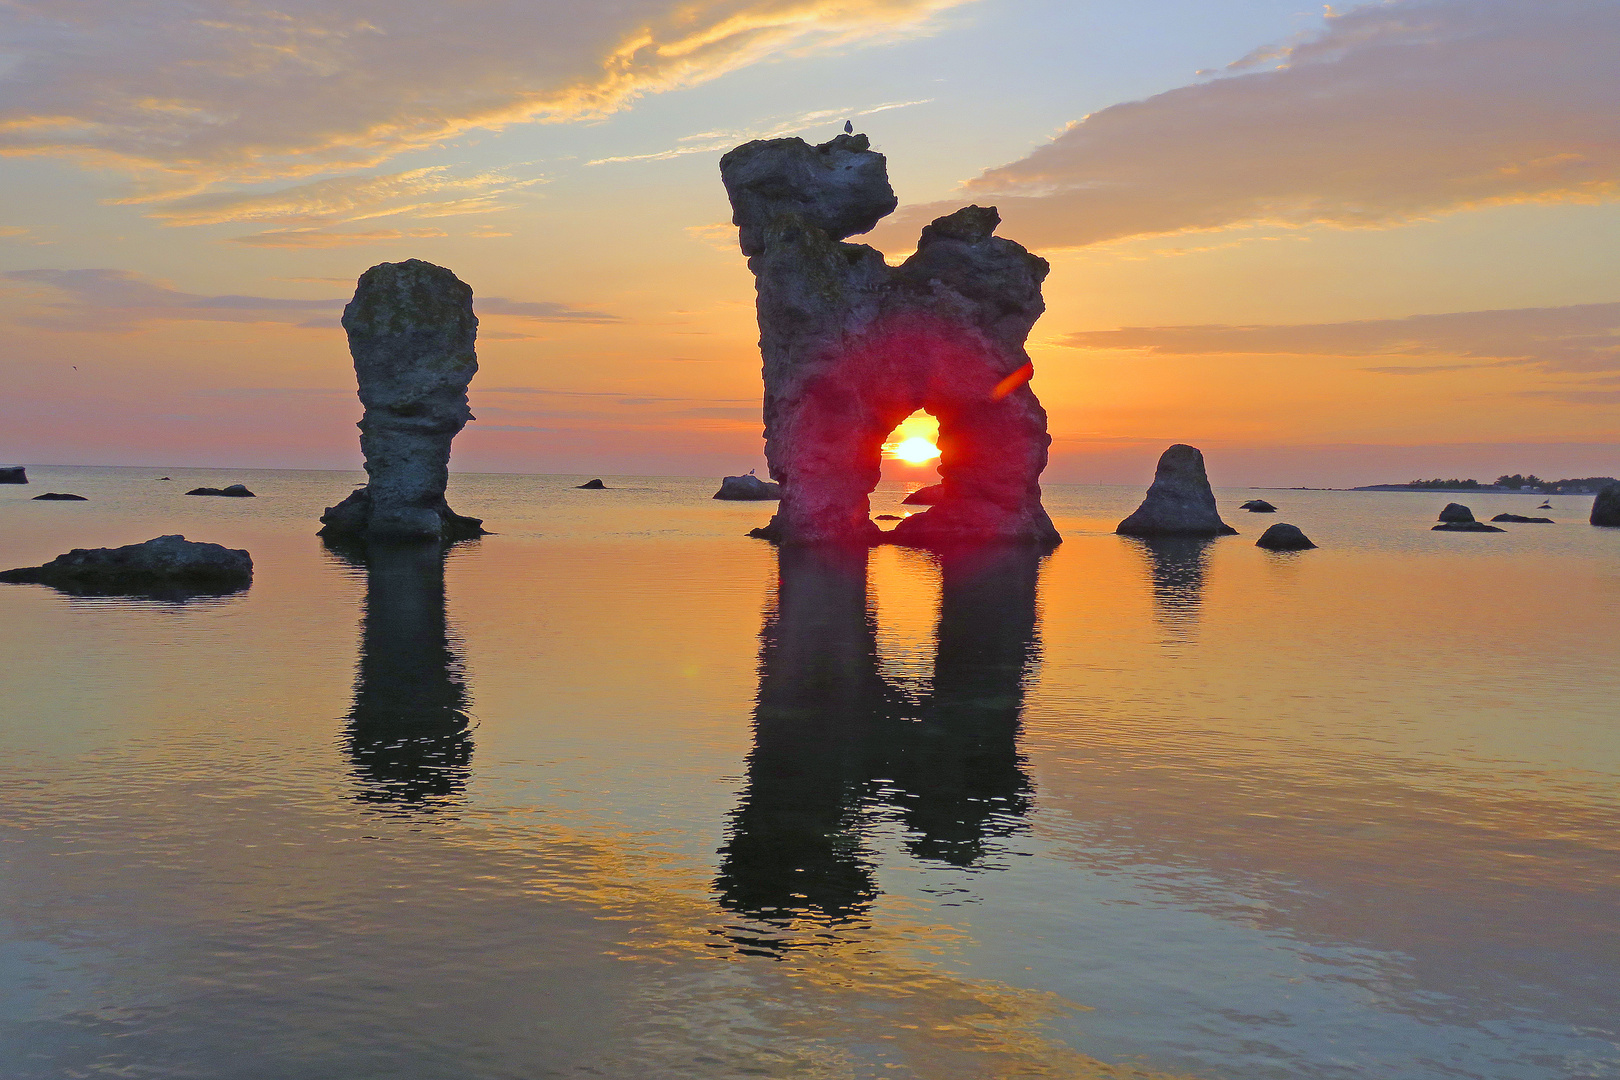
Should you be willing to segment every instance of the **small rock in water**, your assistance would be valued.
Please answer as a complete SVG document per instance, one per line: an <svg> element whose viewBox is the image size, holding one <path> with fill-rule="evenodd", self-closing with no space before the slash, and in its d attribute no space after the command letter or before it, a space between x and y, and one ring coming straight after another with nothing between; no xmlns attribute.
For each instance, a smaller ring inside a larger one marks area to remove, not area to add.
<svg viewBox="0 0 1620 1080"><path fill-rule="evenodd" d="M1473 520L1459 521L1445 522L1432 527L1432 531L1501 532L1506 532L1503 529Z"/></svg>
<svg viewBox="0 0 1620 1080"><path fill-rule="evenodd" d="M922 487L910 493L902 500L903 504L931 506L939 503L944 496L944 486L942 483Z"/></svg>
<svg viewBox="0 0 1620 1080"><path fill-rule="evenodd" d="M875 515L875 520L891 520L896 521L903 520L902 515L884 514Z"/></svg>
<svg viewBox="0 0 1620 1080"><path fill-rule="evenodd" d="M173 479L166 476L162 477L156 478L157 481L170 481Z"/></svg>
<svg viewBox="0 0 1620 1080"><path fill-rule="evenodd" d="M1545 502L1537 507L1537 509L1552 509L1552 508L1549 502Z"/></svg>
<svg viewBox="0 0 1620 1080"><path fill-rule="evenodd" d="M576 486L577 489L586 490L604 490L605 486L604 482L598 478Z"/></svg>
<svg viewBox="0 0 1620 1080"><path fill-rule="evenodd" d="M1201 451L1185 444L1176 444L1167 449L1158 462L1155 478L1139 508L1116 527L1117 534L1140 536L1205 536L1235 535L1237 531L1224 523L1219 516L1215 498L1208 480Z"/></svg>
<svg viewBox="0 0 1620 1080"><path fill-rule="evenodd" d="M1282 523L1276 523L1268 528L1256 542L1256 546L1270 550L1287 551L1313 549L1317 547L1296 525Z"/></svg>
<svg viewBox="0 0 1620 1080"><path fill-rule="evenodd" d="M1277 507L1265 500L1259 499L1254 499L1241 504L1239 508L1246 511L1256 513L1271 513L1276 511Z"/></svg>
<svg viewBox="0 0 1620 1080"><path fill-rule="evenodd" d="M1516 523L1555 523L1552 519L1544 517L1531 517L1508 513L1502 513L1493 517L1491 521L1495 522Z"/></svg>
<svg viewBox="0 0 1620 1080"><path fill-rule="evenodd" d="M33 501L88 501L85 497L74 494L68 493L47 492L37 496L33 497Z"/></svg>
<svg viewBox="0 0 1620 1080"><path fill-rule="evenodd" d="M25 467L16 466L14 467L0 467L0 484L28 484Z"/></svg>
<svg viewBox="0 0 1620 1080"><path fill-rule="evenodd" d="M1449 503L1443 508L1438 517L1439 521L1447 523L1459 523L1474 522L1475 518L1470 508L1461 504Z"/></svg>
<svg viewBox="0 0 1620 1080"><path fill-rule="evenodd" d="M186 495L228 497L257 497L245 485L238 483L222 488L200 487L189 490Z"/></svg>
<svg viewBox="0 0 1620 1080"><path fill-rule="evenodd" d="M1594 526L1613 527L1620 527L1620 484L1612 484L1600 491L1594 499L1589 522Z"/></svg>
<svg viewBox="0 0 1620 1080"><path fill-rule="evenodd" d="M751 473L746 475L723 477L721 488L711 497L715 499L732 500L776 500L781 498L780 485L774 482L763 481Z"/></svg>
<svg viewBox="0 0 1620 1080"><path fill-rule="evenodd" d="M118 548L74 549L41 566L20 568L0 572L0 582L45 584L71 591L108 591L173 586L189 586L207 590L245 586L251 581L252 559L247 551L209 543L187 541L182 535L170 535Z"/></svg>

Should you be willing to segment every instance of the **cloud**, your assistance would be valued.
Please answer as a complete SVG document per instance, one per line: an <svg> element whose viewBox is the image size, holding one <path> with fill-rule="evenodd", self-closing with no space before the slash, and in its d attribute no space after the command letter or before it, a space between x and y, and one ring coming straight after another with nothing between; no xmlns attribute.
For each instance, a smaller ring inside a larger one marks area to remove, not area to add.
<svg viewBox="0 0 1620 1080"><path fill-rule="evenodd" d="M148 210L148 215L172 225L188 226L257 221L305 229L402 214L425 218L492 212L511 208L510 195L542 182L543 178L515 179L503 173L489 171L467 176L455 176L447 166L433 166L389 174L330 178L270 191L245 191L203 194L164 202Z"/></svg>
<svg viewBox="0 0 1620 1080"><path fill-rule="evenodd" d="M230 238L230 242L261 247L296 249L321 249L351 246L404 239L440 238L449 235L442 230L427 228L405 230L389 229L354 232L331 232L311 229L289 230L276 230Z"/></svg>
<svg viewBox="0 0 1620 1080"><path fill-rule="evenodd" d="M1473 362L1414 366L1373 367L1364 370L1392 374L1450 371L1493 364L1534 367L1549 372L1584 373L1620 370L1620 303L1596 304L1419 315L1406 318L1301 325L1204 325L1141 327L1071 333L1053 344L1086 349L1133 350L1149 355L1180 356L1279 354L1304 356L1432 358Z"/></svg>
<svg viewBox="0 0 1620 1080"><path fill-rule="evenodd" d="M649 0L586 4L565 0L288 0L269 6L230 0L74 0L8 0L0 37L0 54L7 57L6 90L0 109L0 153L66 156L139 174L153 196L170 196L224 182L251 183L372 167L408 150L435 145L472 130L603 115L646 95L702 82L781 53L883 40L924 29L932 15L968 0Z"/></svg>
<svg viewBox="0 0 1620 1080"><path fill-rule="evenodd" d="M1330 16L1324 30L1272 51L1258 50L1239 63L1240 74L1217 78L1090 114L1023 159L988 171L965 184L964 196L1000 206L1008 234L1039 248L1076 247L1132 237L1249 225L1384 227L1465 209L1505 203L1608 200L1620 193L1620 4L1602 0L1392 0ZM962 200L909 209L902 217L908 228L960 206Z"/></svg>
<svg viewBox="0 0 1620 1080"><path fill-rule="evenodd" d="M303 300L242 295L209 295L188 293L129 271L110 269L36 269L0 273L0 294L13 293L35 302L35 310L16 319L20 324L48 330L121 333L135 330L147 323L164 321L277 322L303 328L334 328L347 298ZM619 321L614 315L551 302L520 301L499 297L475 298L475 311L480 315L506 316L545 322L599 324ZM499 338L507 335L494 332L487 335Z"/></svg>

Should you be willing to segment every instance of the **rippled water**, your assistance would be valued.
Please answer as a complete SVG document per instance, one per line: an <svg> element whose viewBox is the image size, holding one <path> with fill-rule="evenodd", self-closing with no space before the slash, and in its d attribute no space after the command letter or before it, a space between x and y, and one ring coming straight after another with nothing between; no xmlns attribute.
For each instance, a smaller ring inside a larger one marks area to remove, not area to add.
<svg viewBox="0 0 1620 1080"><path fill-rule="evenodd" d="M608 492L573 491L583 477L457 476L451 504L497 531L448 555L328 550L313 534L315 517L358 478L328 473L33 469L29 487L0 487L0 566L174 532L252 550L257 574L249 591L193 601L72 597L41 586L0 586L3 876L0 898L0 1074L8 1078L193 1077L264 1080L803 1077L1551 1078L1620 1076L1619 532L1584 525L1589 499L1553 497L1555 524L1480 535L1428 531L1444 495L1270 491L1278 516L1227 515L1246 535L1203 544L1142 542L1109 534L1140 490L1051 486L1047 502L1067 542L1048 558L945 559L884 547L857 561L776 550L741 536L770 506L711 502L712 481L608 477ZM1275 519L1300 524L1322 549L1271 555L1251 543ZM185 488L241 481L256 500L185 498ZM1474 496L1476 515L1529 508L1525 496ZM87 503L32 503L46 489L83 493ZM884 488L873 509L892 512L903 489Z"/></svg>

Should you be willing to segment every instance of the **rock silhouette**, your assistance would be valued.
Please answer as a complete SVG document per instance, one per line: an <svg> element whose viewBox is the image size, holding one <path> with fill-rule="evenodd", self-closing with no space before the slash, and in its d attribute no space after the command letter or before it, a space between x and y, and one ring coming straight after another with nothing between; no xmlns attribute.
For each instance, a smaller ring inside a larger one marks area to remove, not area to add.
<svg viewBox="0 0 1620 1080"><path fill-rule="evenodd" d="M33 497L33 501L89 501L84 497L76 494L52 492L48 492Z"/></svg>
<svg viewBox="0 0 1620 1080"><path fill-rule="evenodd" d="M379 809L406 812L432 811L453 803L466 787L473 747L468 720L464 665L453 645L446 616L445 573L446 549L440 545L416 543L358 543L328 539L327 548L349 563L366 568L366 590L357 681L343 741L356 787L355 800Z"/></svg>
<svg viewBox="0 0 1620 1080"><path fill-rule="evenodd" d="M784 484L781 504L770 523L755 534L785 544L894 542L929 547L995 540L1051 545L1060 539L1040 503L1039 477L1047 461L1046 414L1027 385L1031 370L1024 339L1044 308L1040 287L1049 265L1014 242L993 236L1000 217L994 208L969 206L924 228L915 254L899 267L888 267L881 252L842 239L869 229L897 205L882 155L871 150L866 135L846 134L813 148L798 138L753 141L729 151L719 164L755 283L764 364L766 452L772 478ZM871 521L868 497L879 480L882 442L900 421L921 407L939 419L943 499L929 511L911 516L886 535Z"/></svg>
<svg viewBox="0 0 1620 1080"><path fill-rule="evenodd" d="M1457 521L1443 522L1432 527L1432 531L1485 532L1499 533L1506 531L1498 527L1473 520Z"/></svg>
<svg viewBox="0 0 1620 1080"><path fill-rule="evenodd" d="M1276 511L1277 507L1265 500L1259 499L1247 501L1240 505L1239 509L1255 513L1271 513Z"/></svg>
<svg viewBox="0 0 1620 1080"><path fill-rule="evenodd" d="M252 561L248 551L226 548L217 544L189 541L177 533L118 548L74 549L41 566L20 568L0 572L0 582L45 584L76 593L118 595L127 592L142 593L161 589L194 590L200 592L226 592L246 587L252 579Z"/></svg>
<svg viewBox="0 0 1620 1080"><path fill-rule="evenodd" d="M452 439L472 418L466 390L477 369L475 342L478 322L473 312L472 290L447 269L415 259L376 265L364 273L342 317L365 411L359 425L368 483L322 515L321 535L385 541L441 541L482 534L482 521L453 513L445 499Z"/></svg>
<svg viewBox="0 0 1620 1080"><path fill-rule="evenodd" d="M1295 525L1283 523L1276 523L1268 528L1256 542L1256 546L1269 550L1286 551L1315 549L1317 546Z"/></svg>
<svg viewBox="0 0 1620 1080"><path fill-rule="evenodd" d="M582 484L576 486L576 489L585 490L604 490L606 486L601 479L593 479Z"/></svg>
<svg viewBox="0 0 1620 1080"><path fill-rule="evenodd" d="M254 493L244 485L239 483L230 485L224 488L200 487L186 491L185 495L242 498L256 497Z"/></svg>
<svg viewBox="0 0 1620 1080"><path fill-rule="evenodd" d="M1591 525L1607 527L1620 527L1620 484L1612 484L1599 491L1594 500L1589 519Z"/></svg>
<svg viewBox="0 0 1620 1080"><path fill-rule="evenodd" d="M820 928L860 918L878 894L875 852L864 834L877 808L897 816L912 856L956 866L975 865L998 838L1019 830L1030 805L1031 786L1017 745L1025 677L1037 660L1035 586L1041 552L1028 546L997 545L943 556L939 643L931 689L917 697L887 683L879 673L875 625L868 602L865 549L832 546L780 548L778 596L762 630L761 673L747 788L730 822L716 887L721 904L750 923L726 929L740 950L777 956Z"/></svg>
<svg viewBox="0 0 1620 1080"><path fill-rule="evenodd" d="M19 466L0 467L0 484L28 484L25 467Z"/></svg>
<svg viewBox="0 0 1620 1080"><path fill-rule="evenodd" d="M943 484L935 484L920 488L910 493L902 500L902 504L932 506L942 500L944 493Z"/></svg>
<svg viewBox="0 0 1620 1080"><path fill-rule="evenodd" d="M1463 523L1472 522L1476 520L1470 508L1464 505L1456 503L1448 503L1440 512L1438 519L1442 523Z"/></svg>
<svg viewBox="0 0 1620 1080"><path fill-rule="evenodd" d="M1154 480L1139 508L1117 526L1116 532L1124 535L1206 537L1237 534L1235 530L1221 520L1213 493L1206 474L1203 456L1198 449L1184 444L1170 446L1160 457Z"/></svg>
<svg viewBox="0 0 1620 1080"><path fill-rule="evenodd" d="M1542 517L1535 517L1525 516L1509 513L1504 513L1494 516L1491 520L1492 522L1513 523L1555 523L1553 519Z"/></svg>

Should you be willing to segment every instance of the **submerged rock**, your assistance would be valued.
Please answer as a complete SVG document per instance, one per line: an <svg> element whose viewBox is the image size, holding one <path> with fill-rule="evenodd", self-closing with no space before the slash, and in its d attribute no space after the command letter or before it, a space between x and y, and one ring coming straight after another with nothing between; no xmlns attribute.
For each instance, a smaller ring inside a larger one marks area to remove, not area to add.
<svg viewBox="0 0 1620 1080"><path fill-rule="evenodd" d="M1204 536L1234 535L1238 531L1222 522L1207 476L1202 453L1190 445L1176 444L1165 450L1158 463L1155 478L1139 508L1116 527L1117 534L1139 536Z"/></svg>
<svg viewBox="0 0 1620 1080"><path fill-rule="evenodd" d="M1444 522L1432 527L1432 531L1499 532L1507 531L1500 528L1473 520Z"/></svg>
<svg viewBox="0 0 1620 1080"><path fill-rule="evenodd" d="M376 265L363 274L343 317L365 414L359 424L368 483L322 515L320 534L389 541L448 540L483 534L482 520L454 514L445 499L452 439L473 417L468 405L467 388L477 369L475 342L478 322L473 312L472 290L447 269L415 259Z"/></svg>
<svg viewBox="0 0 1620 1080"><path fill-rule="evenodd" d="M902 504L932 506L942 501L944 496L944 484L935 484L920 488L910 493L902 500Z"/></svg>
<svg viewBox="0 0 1620 1080"><path fill-rule="evenodd" d="M244 498L257 496L243 484L231 484L224 488L199 487L186 491L186 495Z"/></svg>
<svg viewBox="0 0 1620 1080"><path fill-rule="evenodd" d="M164 586L193 587L205 591L247 586L252 576L252 559L247 551L209 543L187 541L182 535L170 535L118 548L74 549L44 565L0 571L0 582L45 584L71 591L115 591L124 589L143 590Z"/></svg>
<svg viewBox="0 0 1620 1080"><path fill-rule="evenodd" d="M1555 523L1552 519L1544 517L1531 517L1508 513L1503 513L1495 516L1490 520L1494 522L1513 523Z"/></svg>
<svg viewBox="0 0 1620 1080"><path fill-rule="evenodd" d="M1313 549L1317 547L1298 527L1291 524L1277 523L1269 527L1256 542L1256 546L1270 550L1284 551Z"/></svg>
<svg viewBox="0 0 1620 1080"><path fill-rule="evenodd" d="M1600 491L1594 499L1589 520L1593 526L1620 527L1620 484L1612 484Z"/></svg>
<svg viewBox="0 0 1620 1080"><path fill-rule="evenodd" d="M28 484L25 467L19 466L0 467L0 484Z"/></svg>
<svg viewBox="0 0 1620 1080"><path fill-rule="evenodd" d="M723 476L721 487L711 498L715 499L747 501L745 500L776 500L781 498L781 487L778 483L761 480L752 473L740 476Z"/></svg>
<svg viewBox="0 0 1620 1080"><path fill-rule="evenodd" d="M604 490L606 486L601 479L593 479L575 487L576 489L585 490Z"/></svg>
<svg viewBox="0 0 1620 1080"><path fill-rule="evenodd" d="M882 155L871 150L866 135L846 134L814 148L797 138L754 141L733 149L719 163L742 246L755 279L765 383L764 416L769 475L783 483L781 506L759 536L786 544L890 542L935 547L991 540L1054 545L1060 539L1040 503L1039 477L1047 461L1046 415L1027 383L1033 370L1023 342L1044 308L1040 290L1049 265L1017 244L994 235L1000 216L992 207L967 206L924 227L915 254L895 268L875 248L840 241L871 228L897 205ZM942 496L930 511L913 515L886 534L871 520L869 496L881 476L881 445L901 420L921 408L940 420Z"/></svg>
<svg viewBox="0 0 1620 1080"><path fill-rule="evenodd" d="M1260 499L1250 500L1240 505L1239 509L1255 513L1271 513L1276 511L1277 507L1267 501Z"/></svg>
<svg viewBox="0 0 1620 1080"><path fill-rule="evenodd" d="M89 501L84 497L76 494L52 492L48 492L37 496L33 497L33 501Z"/></svg>
<svg viewBox="0 0 1620 1080"><path fill-rule="evenodd" d="M1449 523L1457 523L1474 522L1475 518L1470 508L1461 504L1453 503L1448 503L1441 511L1438 517L1439 521Z"/></svg>

